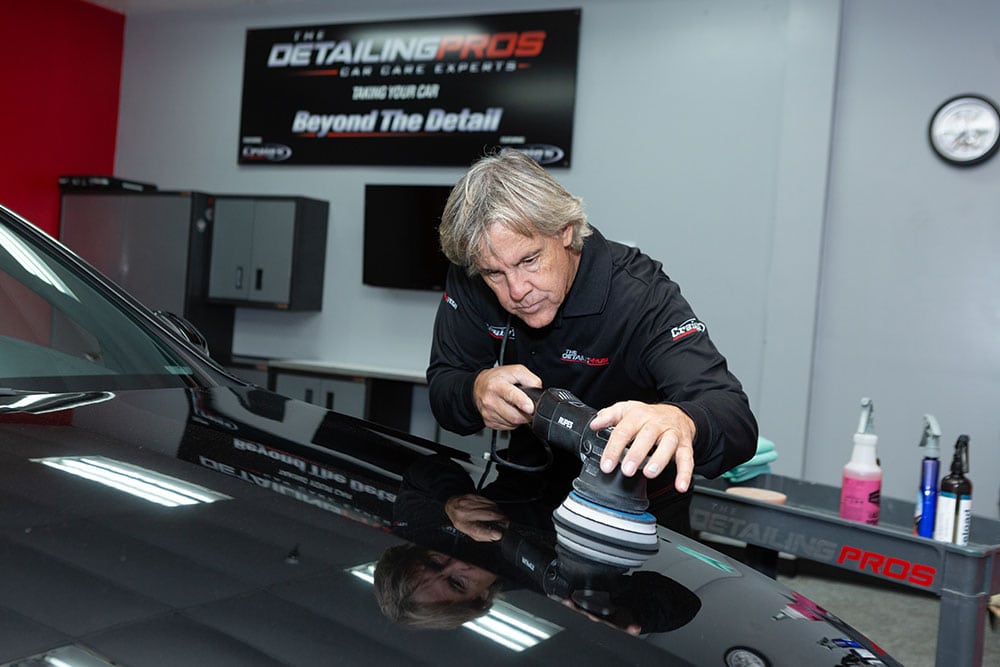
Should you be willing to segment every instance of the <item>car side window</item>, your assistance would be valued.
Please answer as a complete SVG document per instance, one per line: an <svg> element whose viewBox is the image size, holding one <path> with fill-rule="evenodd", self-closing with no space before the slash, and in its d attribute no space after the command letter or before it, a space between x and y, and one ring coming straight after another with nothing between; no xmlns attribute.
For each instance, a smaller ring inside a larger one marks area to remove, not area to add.
<svg viewBox="0 0 1000 667"><path fill-rule="evenodd" d="M155 333L140 325L135 314L100 290L76 267L47 252L44 247L5 228L0 228L0 386L22 390L55 391L96 389L141 388L149 386L176 386L183 383L178 377L190 372Z"/></svg>

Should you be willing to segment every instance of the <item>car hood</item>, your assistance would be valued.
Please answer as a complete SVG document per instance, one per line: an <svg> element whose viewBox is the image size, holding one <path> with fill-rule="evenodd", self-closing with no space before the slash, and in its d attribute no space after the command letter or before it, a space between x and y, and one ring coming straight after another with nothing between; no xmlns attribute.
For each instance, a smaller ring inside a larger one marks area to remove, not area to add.
<svg viewBox="0 0 1000 667"><path fill-rule="evenodd" d="M213 388L0 396L0 619L0 666L65 647L121 665L176 665L443 664L475 661L479 664L581 664L801 665L898 664L856 631L808 599L696 541L661 528L656 553L638 567L596 579L631 591L628 603L641 628L637 637L553 595L547 579L560 563L563 579L589 567L586 557L567 553L538 531L507 537L491 553L506 583L482 625L464 624L450 630L415 630L387 618L373 594L372 569L390 548L408 544L394 520L401 482L408 471L431 458L477 472L468 455L254 387L222 386ZM122 486L166 483L175 479L195 485L191 494L220 493L218 500L167 507L119 490ZM126 476L116 487L96 483L117 473Z"/></svg>

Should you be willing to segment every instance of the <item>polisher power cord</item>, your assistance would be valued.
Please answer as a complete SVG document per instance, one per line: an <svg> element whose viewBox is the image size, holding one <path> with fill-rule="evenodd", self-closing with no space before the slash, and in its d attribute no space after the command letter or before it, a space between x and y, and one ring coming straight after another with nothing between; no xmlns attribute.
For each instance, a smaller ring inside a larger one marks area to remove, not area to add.
<svg viewBox="0 0 1000 667"><path fill-rule="evenodd" d="M500 456L497 447L498 430L491 428L490 450L484 471L477 485L477 490L481 492L494 462L498 467L505 467L523 472L541 472L550 467L554 458L551 448L547 442L542 442L546 457L545 462L537 466L527 466L515 463ZM495 367L503 365L506 347L511 326L512 316L509 314L505 325L498 357Z"/></svg>

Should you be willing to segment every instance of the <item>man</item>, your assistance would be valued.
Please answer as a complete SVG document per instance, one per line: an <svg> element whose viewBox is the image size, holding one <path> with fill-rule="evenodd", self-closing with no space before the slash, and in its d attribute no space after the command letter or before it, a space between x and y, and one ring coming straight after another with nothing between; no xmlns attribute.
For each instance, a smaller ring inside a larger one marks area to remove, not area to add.
<svg viewBox="0 0 1000 667"><path fill-rule="evenodd" d="M600 409L590 426L595 430L614 426L600 465L608 473L620 465L623 475L643 474L649 479L650 511L665 525L689 533L690 482L694 472L713 478L754 456L758 427L741 386L678 289L656 262L636 249L606 240L587 220L581 202L524 153L506 149L477 161L454 187L444 210L439 230L443 252L452 264L436 319L428 376L432 410L441 426L464 435L486 428L511 431L510 458L528 465L538 460L539 444L522 425L530 423L534 404L519 387L557 387L569 390L587 404ZM557 451L547 492L551 502L565 496L579 470L579 460Z"/></svg>

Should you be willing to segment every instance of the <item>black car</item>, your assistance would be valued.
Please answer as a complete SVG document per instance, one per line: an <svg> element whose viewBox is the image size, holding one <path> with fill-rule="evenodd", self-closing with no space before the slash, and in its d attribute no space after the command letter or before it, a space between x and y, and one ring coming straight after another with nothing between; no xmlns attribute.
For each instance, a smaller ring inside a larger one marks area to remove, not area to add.
<svg viewBox="0 0 1000 667"><path fill-rule="evenodd" d="M647 523L642 512L588 499L585 484L557 508L540 506L524 493L531 481L483 469L482 463L437 443L284 397L231 377L198 346L197 331L178 318L151 311L121 291L48 235L0 206L0 665L238 666L347 664L616 665L826 666L899 664L858 632L805 597L700 542ZM479 507L501 509L506 520L474 521ZM462 516L452 499L461 499L472 512Z"/></svg>

